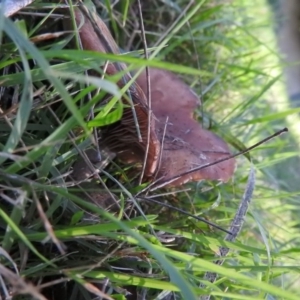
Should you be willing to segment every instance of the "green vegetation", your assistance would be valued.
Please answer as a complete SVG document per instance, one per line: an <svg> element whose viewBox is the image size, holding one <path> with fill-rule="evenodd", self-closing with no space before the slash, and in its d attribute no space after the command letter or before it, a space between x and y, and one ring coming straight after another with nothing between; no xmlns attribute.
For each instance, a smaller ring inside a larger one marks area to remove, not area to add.
<svg viewBox="0 0 300 300"><path fill-rule="evenodd" d="M19 295L13 299L43 299L36 287L44 288L41 292L49 299L94 299L96 295L104 297L101 289L113 299L126 299L126 292L132 293L131 299L137 299L137 293L147 299L196 299L201 295L211 294L213 299L299 299L300 293L298 288L300 271L299 258L300 244L299 225L299 164L296 126L291 126L289 134L278 137L252 151L249 156L239 156L234 178L226 184L218 185L207 182L188 184L178 192L168 193L164 190L154 191L151 196L209 220L227 229L244 193L252 162L257 176L253 199L243 228L236 242L224 242L224 233L183 214L147 201L139 201L138 193L146 186L137 184L132 167L104 161L101 179L105 185L98 183L97 190L107 194L106 188L121 201L122 210L115 216L88 201L72 183L69 176L71 166L80 158L75 145L82 151L91 145L91 133L86 118L92 108L108 93L116 97L111 99L116 105L121 94L115 83L118 78L90 79L86 74L86 70L99 70L106 60L121 61L133 66L157 66L177 72L201 96L204 105L196 112L202 125L215 132L229 143L234 153L252 145L286 126L297 123L300 108L289 109L283 92L281 72L267 6L261 1L232 0L230 4L223 1L143 1L143 16L148 46L153 54L148 62L139 58L143 47L138 22L138 10L133 1L125 0L112 7L109 1L100 1L99 13L109 24L117 42L126 54L121 56L81 51L72 40L74 33L66 32L32 44L29 39L47 33L62 32L61 12L54 9L56 5L38 0L24 10L31 14L18 14L10 19L0 18L0 31L2 38L0 57L0 217L1 293L12 291ZM107 106L96 107L99 124L104 125L116 120L121 114L107 114ZM222 266L213 264L220 245L231 249ZM216 283L199 288L207 271L219 274Z"/></svg>

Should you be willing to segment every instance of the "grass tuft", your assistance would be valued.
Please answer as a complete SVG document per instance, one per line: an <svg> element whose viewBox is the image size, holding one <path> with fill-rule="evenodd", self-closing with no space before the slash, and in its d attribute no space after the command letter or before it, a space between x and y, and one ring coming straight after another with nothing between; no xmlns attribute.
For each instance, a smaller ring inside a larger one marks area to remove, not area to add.
<svg viewBox="0 0 300 300"><path fill-rule="evenodd" d="M291 116L298 122L299 108L289 108L282 90L281 69L266 4L257 0L252 2L232 0L230 5L219 1L142 1L143 18L148 46L151 50L147 61L141 57L143 47L138 19L138 7L134 1L120 1L113 5L110 1L95 1L98 12L107 23L117 42L124 51L122 55L105 54L79 50L74 31L65 31L62 24L63 13L59 4L37 0L13 16L0 21L1 50L0 57L0 253L0 296L18 299L93 299L97 296L101 299L197 299L208 294L214 299L299 299L299 220L298 148L296 131L293 126L288 135L279 137L257 148L248 155L239 157L234 177L229 183L220 185L209 182L190 183L178 191L155 190L151 193L145 193L146 184L138 185L138 175L132 166L122 166L101 148L100 175L90 180L80 179L80 185L72 179L72 166L84 158L83 151L91 148L97 139L92 132L93 125L101 128L118 120L122 116L123 108L119 100L123 92L118 89L116 76L104 76L101 68L107 61L124 62L132 69L149 66L163 68L175 72L199 94L204 104L195 112L203 126L217 133L228 142L235 153L252 145L288 125ZM152 199L171 204L228 229L243 196L252 164L256 174L256 184L251 205L242 231L235 242L224 240L224 233L168 207L148 201ZM221 246L231 249L222 266L214 263ZM218 277L214 283L205 280L206 272L216 273ZM118 206L105 207L105 203L118 200ZM106 93L114 96L103 105ZM87 75L91 69L100 77ZM91 121L91 110L96 117Z"/></svg>

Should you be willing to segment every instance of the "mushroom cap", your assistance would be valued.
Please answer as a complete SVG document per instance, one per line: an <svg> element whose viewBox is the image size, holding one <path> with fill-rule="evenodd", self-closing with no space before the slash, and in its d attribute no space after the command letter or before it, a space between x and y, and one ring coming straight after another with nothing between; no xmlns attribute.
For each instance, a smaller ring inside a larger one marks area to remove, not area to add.
<svg viewBox="0 0 300 300"><path fill-rule="evenodd" d="M165 70L150 68L151 92L151 99L152 109L156 119L156 132L158 137L162 144L161 163L157 175L158 182L166 182L166 186L177 186L191 181L208 180L219 180L225 182L231 178L234 172L236 160L232 159L189 173L190 170L211 163L229 156L230 153L228 145L219 137L213 133L203 128L193 117L194 111L201 102L197 95L181 80L175 75ZM137 78L137 82L146 94L147 87L146 72L144 72ZM182 176L168 183L171 179L175 178L182 173Z"/></svg>

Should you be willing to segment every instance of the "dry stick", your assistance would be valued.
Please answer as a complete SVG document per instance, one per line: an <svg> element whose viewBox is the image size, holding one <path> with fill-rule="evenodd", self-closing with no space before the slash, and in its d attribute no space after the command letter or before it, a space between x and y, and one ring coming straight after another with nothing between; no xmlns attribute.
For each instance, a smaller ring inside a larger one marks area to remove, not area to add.
<svg viewBox="0 0 300 300"><path fill-rule="evenodd" d="M241 230L245 220L245 216L249 207L252 197L254 189L255 183L255 170L251 164L251 168L246 188L241 202L233 220L231 223L230 230L232 234L226 236L224 240L226 241L233 242L237 237ZM219 247L219 256L223 258L213 262L218 265L222 265L224 261L224 258L228 253L230 249L225 247ZM217 278L217 273L207 272L204 277L204 280L208 281L213 284ZM210 300L210 295L202 295L199 300ZM205 284L201 283L199 288L205 288Z"/></svg>
<svg viewBox="0 0 300 300"><path fill-rule="evenodd" d="M142 182L146 166L149 151L150 137L151 124L152 118L151 107L151 84L150 80L149 67L147 66L145 70L146 70L147 86L147 92L146 96L148 101L147 102L149 111L148 116L147 137L147 142L145 152L144 160L142 170L139 181L139 186ZM142 13L141 2L142 1L138 0L138 6L139 14L138 12L139 18L142 38L144 51L145 59L148 60L147 41L146 42L145 30L144 26Z"/></svg>
<svg viewBox="0 0 300 300"><path fill-rule="evenodd" d="M165 186L186 175L217 164L228 160L247 153L264 143L274 138L275 137L280 135L285 132L288 132L288 128L283 128L272 135L249 147L244 150L232 155L226 157L222 159L214 161L215 162L205 164L199 167L194 168L188 171L182 173L171 178L166 181L164 181L153 188L150 190L152 191Z"/></svg>

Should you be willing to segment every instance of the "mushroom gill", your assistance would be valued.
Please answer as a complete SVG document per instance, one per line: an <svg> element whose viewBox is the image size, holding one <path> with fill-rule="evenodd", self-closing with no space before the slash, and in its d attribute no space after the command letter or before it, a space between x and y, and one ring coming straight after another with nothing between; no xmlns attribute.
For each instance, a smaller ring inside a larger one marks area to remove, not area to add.
<svg viewBox="0 0 300 300"><path fill-rule="evenodd" d="M151 122L149 127L149 114L152 114L147 106L147 101L144 92L137 84L133 83L128 90L132 103L128 102L124 96L122 100L124 104L123 116L120 121L106 127L102 132L102 138L101 143L111 151L117 154L118 158L125 163L143 163L146 153L146 149L148 141L148 130L150 130L149 139L149 146L144 176L146 178L150 178L154 173L157 167L158 158L160 150L160 144L157 138L155 130L155 120L151 117ZM78 27L79 34L83 49L106 53L110 53L119 54L119 49L105 24L99 16L88 11L82 5L81 10L75 8L75 20ZM109 63L106 70L107 75L114 75L120 72L124 72L126 65L119 63ZM131 78L130 74L125 72L118 84L121 89ZM139 128L135 125L134 114L135 113ZM140 139L137 135L138 129L140 130Z"/></svg>

